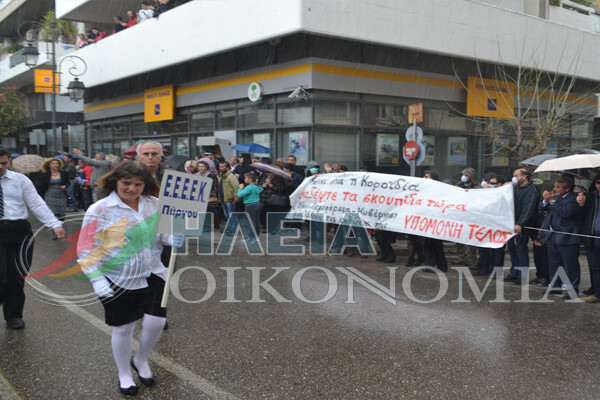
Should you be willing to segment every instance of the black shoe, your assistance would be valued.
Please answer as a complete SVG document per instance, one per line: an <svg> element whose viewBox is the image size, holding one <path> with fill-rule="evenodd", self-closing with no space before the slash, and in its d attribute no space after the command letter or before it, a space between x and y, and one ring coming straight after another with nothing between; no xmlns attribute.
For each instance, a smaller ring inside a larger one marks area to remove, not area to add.
<svg viewBox="0 0 600 400"><path fill-rule="evenodd" d="M424 263L424 259L418 259L416 263L415 264L416 267L420 266Z"/></svg>
<svg viewBox="0 0 600 400"><path fill-rule="evenodd" d="M149 387L151 387L155 385L155 380L152 378L145 378L140 376L137 368L134 363L133 359L131 359L130 365L135 371L138 375L140 382L145 385ZM137 392L137 386L136 388L136 394Z"/></svg>
<svg viewBox="0 0 600 400"><path fill-rule="evenodd" d="M587 290L582 291L582 293L589 296L590 295L594 294L594 292L593 288L589 287L591 288L585 289Z"/></svg>
<svg viewBox="0 0 600 400"><path fill-rule="evenodd" d="M11 318L13 319L8 319L6 323L8 328L13 330L17 330L24 329L25 325L23 320L20 318Z"/></svg>
<svg viewBox="0 0 600 400"><path fill-rule="evenodd" d="M376 257L376 261L383 261L388 257L383 256L381 256L377 258Z"/></svg>
<svg viewBox="0 0 600 400"><path fill-rule="evenodd" d="M120 382L118 383L120 391L122 394L130 396L134 396L138 394L139 388L137 385L133 385L127 388L123 388L120 386Z"/></svg>
<svg viewBox="0 0 600 400"><path fill-rule="evenodd" d="M396 257L388 257L383 260L381 260L385 263L395 263L396 261Z"/></svg>
<svg viewBox="0 0 600 400"><path fill-rule="evenodd" d="M509 282L514 281L519 279L514 277L513 276L509 274L505 276L504 279L505 282Z"/></svg>
<svg viewBox="0 0 600 400"><path fill-rule="evenodd" d="M539 282L539 278L536 277L536 278L530 280L529 283L530 284L538 284Z"/></svg>
<svg viewBox="0 0 600 400"><path fill-rule="evenodd" d="M433 269L435 268L430 267L426 267L420 270L426 273L435 273L437 272Z"/></svg>
<svg viewBox="0 0 600 400"><path fill-rule="evenodd" d="M562 298L562 299L567 300L569 300L573 298L567 293L563 295ZM580 296L575 296L576 299L580 298L578 297Z"/></svg>
<svg viewBox="0 0 600 400"><path fill-rule="evenodd" d="M404 265L407 267L411 267L414 266L414 259L410 258L406 261L408 262Z"/></svg>

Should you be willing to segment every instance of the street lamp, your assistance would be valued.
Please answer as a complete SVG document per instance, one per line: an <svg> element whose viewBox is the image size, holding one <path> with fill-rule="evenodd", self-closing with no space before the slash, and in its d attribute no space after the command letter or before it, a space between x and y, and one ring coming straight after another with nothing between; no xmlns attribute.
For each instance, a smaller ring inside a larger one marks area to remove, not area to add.
<svg viewBox="0 0 600 400"><path fill-rule="evenodd" d="M51 29L50 33L45 26L36 21L26 21L20 24L17 31L20 37L28 42L22 53L23 61L29 68L33 69L37 64L39 52L36 46L34 46L34 42L38 40L38 34L41 29L51 36L52 48L51 54L52 58L52 79L52 95L51 100L52 112L52 116L51 120L55 146L58 144L57 130L56 105L56 100L57 88L61 85L55 81L57 69L56 60L56 41L55 32L56 22L54 14L50 22ZM63 57L60 63L59 68L66 59L70 61L75 65L69 69L70 75L74 77L74 81L70 82L67 87L71 100L77 102L84 97L85 89L85 85L77 77L83 75L87 70L87 65L83 59L77 56L71 55ZM73 60L79 60L83 67L83 72L77 74L78 68L78 63ZM24 26L28 26L25 37L25 39L22 34L22 30Z"/></svg>

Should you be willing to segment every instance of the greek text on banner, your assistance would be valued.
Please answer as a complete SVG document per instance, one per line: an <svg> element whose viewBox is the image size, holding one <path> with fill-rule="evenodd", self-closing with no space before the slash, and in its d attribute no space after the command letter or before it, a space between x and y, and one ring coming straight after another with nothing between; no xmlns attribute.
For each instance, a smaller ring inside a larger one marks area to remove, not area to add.
<svg viewBox="0 0 600 400"><path fill-rule="evenodd" d="M290 197L293 213L301 213L304 219L322 220L316 214L324 214L328 223L341 223L346 214L356 214L361 220L364 227L376 229L407 233L482 247L499 248L514 235L514 197L512 185L491 189L477 189L468 191L430 179L375 173L351 172L340 174L327 174L305 179Z"/></svg>
<svg viewBox="0 0 600 400"><path fill-rule="evenodd" d="M158 209L159 215L157 227L157 233L173 234L172 219L175 217L185 216L190 220L197 220L203 223L203 216L206 211L212 183L212 179L170 170L166 170L163 175L160 192Z"/></svg>

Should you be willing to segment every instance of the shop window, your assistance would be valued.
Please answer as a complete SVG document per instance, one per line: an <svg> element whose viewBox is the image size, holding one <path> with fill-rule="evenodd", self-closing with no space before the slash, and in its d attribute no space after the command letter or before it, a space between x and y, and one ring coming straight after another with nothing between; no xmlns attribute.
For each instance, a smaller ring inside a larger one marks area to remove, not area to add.
<svg viewBox="0 0 600 400"><path fill-rule="evenodd" d="M275 105L272 103L268 104L263 104L255 106L240 108L238 111L238 126L241 128L245 128L267 126L271 126L275 124Z"/></svg>
<svg viewBox="0 0 600 400"><path fill-rule="evenodd" d="M102 138L102 134L101 125L99 124L93 124L91 127L91 134L92 140L101 140Z"/></svg>
<svg viewBox="0 0 600 400"><path fill-rule="evenodd" d="M285 159L290 155L294 155L296 157L297 165L306 165L309 160L310 130L310 128L307 127L303 128L298 128L288 131L278 131L278 149L277 154Z"/></svg>
<svg viewBox="0 0 600 400"><path fill-rule="evenodd" d="M70 125L69 128L69 149L73 148L84 149L86 148L85 139L85 129L84 125Z"/></svg>
<svg viewBox="0 0 600 400"><path fill-rule="evenodd" d="M179 115L175 116L172 120L163 121L163 129L162 133L181 133L189 131L188 126L188 114L184 115Z"/></svg>
<svg viewBox="0 0 600 400"><path fill-rule="evenodd" d="M278 125L303 125L312 123L312 110L311 103L307 102L293 102L295 103L282 104L278 105L277 112L277 117Z"/></svg>
<svg viewBox="0 0 600 400"><path fill-rule="evenodd" d="M110 127L112 130L113 137L130 137L131 131L130 125L129 122L125 121L117 121L113 122L110 122Z"/></svg>
<svg viewBox="0 0 600 400"><path fill-rule="evenodd" d="M331 164L335 163L347 166L350 171L357 171L359 158L358 153L359 135L358 131L317 131L314 136L314 160L322 164L326 162Z"/></svg>
<svg viewBox="0 0 600 400"><path fill-rule="evenodd" d="M315 123L318 124L341 125L355 125L359 124L358 104L343 102L315 102L314 110L315 116Z"/></svg>
<svg viewBox="0 0 600 400"><path fill-rule="evenodd" d="M216 125L217 129L221 130L230 129L235 129L235 112L234 108L229 110L220 110L216 111Z"/></svg>
<svg viewBox="0 0 600 400"><path fill-rule="evenodd" d="M214 112L210 111L208 112L196 113L191 115L191 121L190 130L194 132L201 131L214 130Z"/></svg>
<svg viewBox="0 0 600 400"><path fill-rule="evenodd" d="M462 115L460 110L456 111L436 109L430 109L424 108L424 122L421 126L434 130L444 130L459 131L463 132L467 131L466 123L467 119Z"/></svg>
<svg viewBox="0 0 600 400"><path fill-rule="evenodd" d="M173 138L173 154L185 156L189 156L189 137L185 136L181 137L179 137Z"/></svg>
<svg viewBox="0 0 600 400"><path fill-rule="evenodd" d="M148 134L149 124L142 121L132 122L132 130L133 136L147 136Z"/></svg>
<svg viewBox="0 0 600 400"><path fill-rule="evenodd" d="M386 127L391 127L408 126L407 116L406 118L407 109L405 106L391 105L387 105L365 104L363 107L362 116L363 126Z"/></svg>
<svg viewBox="0 0 600 400"><path fill-rule="evenodd" d="M241 132L237 132L237 143L255 143L267 148L273 150L274 148L272 141L273 135L272 131L268 130L268 131ZM270 153L252 153L253 157L265 157L272 158L274 154Z"/></svg>

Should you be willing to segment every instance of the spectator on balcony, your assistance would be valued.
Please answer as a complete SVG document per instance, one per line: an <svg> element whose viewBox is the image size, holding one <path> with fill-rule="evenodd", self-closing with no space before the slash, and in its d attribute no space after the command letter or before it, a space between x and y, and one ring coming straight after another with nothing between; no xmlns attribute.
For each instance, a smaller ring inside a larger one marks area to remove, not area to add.
<svg viewBox="0 0 600 400"><path fill-rule="evenodd" d="M94 43L97 37L93 32L92 30L88 30L86 33L86 38L87 44L89 44Z"/></svg>
<svg viewBox="0 0 600 400"><path fill-rule="evenodd" d="M92 30L93 34L96 36L95 41L96 42L108 36L110 36L105 32L96 27L95 26Z"/></svg>
<svg viewBox="0 0 600 400"><path fill-rule="evenodd" d="M123 21L122 17L120 16L115 16L114 19L115 26L113 32L113 34L117 33L125 29L126 28L126 24Z"/></svg>
<svg viewBox="0 0 600 400"><path fill-rule="evenodd" d="M170 10L174 8L187 2L189 0L158 0L159 6L158 10L155 10L155 17L162 13Z"/></svg>
<svg viewBox="0 0 600 400"><path fill-rule="evenodd" d="M152 18L154 15L154 7L147 1L142 1L140 4L140 9L138 13L139 17L139 22L143 22L148 20Z"/></svg>
<svg viewBox="0 0 600 400"><path fill-rule="evenodd" d="M79 38L77 42L77 47L80 48L81 48L87 45L88 44L86 35L82 33L80 33L79 36Z"/></svg>
<svg viewBox="0 0 600 400"><path fill-rule="evenodd" d="M133 26L138 23L137 16L134 10L127 10L128 21L125 25L126 28Z"/></svg>

